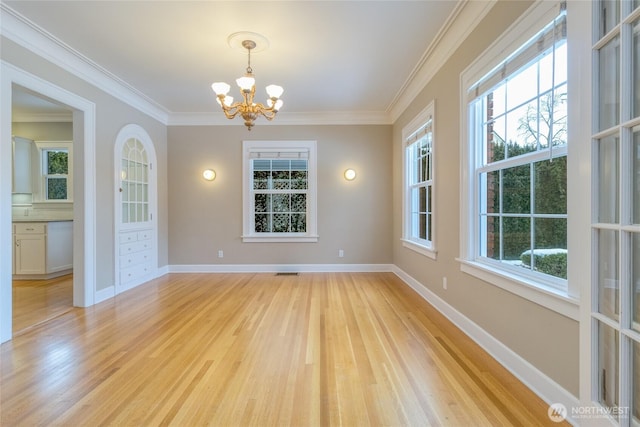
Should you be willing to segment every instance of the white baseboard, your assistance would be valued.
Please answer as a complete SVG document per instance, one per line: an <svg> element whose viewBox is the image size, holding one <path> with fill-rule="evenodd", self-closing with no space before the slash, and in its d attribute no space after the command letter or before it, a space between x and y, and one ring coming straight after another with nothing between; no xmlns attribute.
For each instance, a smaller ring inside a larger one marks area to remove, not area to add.
<svg viewBox="0 0 640 427"><path fill-rule="evenodd" d="M244 273L248 272L257 273L286 272L392 272L395 267L391 264L229 264L225 265L209 264L204 265L172 265L168 266L168 272L173 273Z"/></svg>
<svg viewBox="0 0 640 427"><path fill-rule="evenodd" d="M393 272L430 304L434 307L522 382L548 404L561 403L567 408L580 407L580 400L562 387L490 334L423 285L398 267L394 265ZM577 420L567 419L572 425L578 425Z"/></svg>

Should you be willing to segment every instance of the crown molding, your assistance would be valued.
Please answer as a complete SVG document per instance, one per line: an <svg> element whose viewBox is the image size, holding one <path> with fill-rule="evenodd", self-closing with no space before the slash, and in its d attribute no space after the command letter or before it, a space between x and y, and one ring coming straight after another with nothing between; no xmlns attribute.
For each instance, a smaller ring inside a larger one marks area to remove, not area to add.
<svg viewBox="0 0 640 427"><path fill-rule="evenodd" d="M387 109L392 122L396 122L399 117L413 101L451 56L482 20L498 0L477 1L471 0L462 0L457 5L445 22L434 39L427 48L421 59L409 76Z"/></svg>
<svg viewBox="0 0 640 427"><path fill-rule="evenodd" d="M0 2L0 35L14 42L83 80L89 83L164 124L168 122L168 110L101 66L55 37L2 2Z"/></svg>

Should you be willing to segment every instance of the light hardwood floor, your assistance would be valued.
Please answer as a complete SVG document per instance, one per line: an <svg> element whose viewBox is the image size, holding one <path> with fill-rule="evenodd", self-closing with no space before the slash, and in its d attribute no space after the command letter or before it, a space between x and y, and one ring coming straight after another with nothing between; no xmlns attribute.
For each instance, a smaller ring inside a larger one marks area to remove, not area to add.
<svg viewBox="0 0 640 427"><path fill-rule="evenodd" d="M75 309L27 331L1 346L0 421L1 426L67 425L72 426L120 425L177 425L271 426L276 425L413 426L554 425L547 416L547 405L391 273L303 273L298 276L276 276L272 274L169 274L88 309Z"/></svg>
<svg viewBox="0 0 640 427"><path fill-rule="evenodd" d="M20 334L29 328L65 313L73 308L73 275L70 274L51 279L43 280L14 280L12 285L13 299L13 334Z"/></svg>

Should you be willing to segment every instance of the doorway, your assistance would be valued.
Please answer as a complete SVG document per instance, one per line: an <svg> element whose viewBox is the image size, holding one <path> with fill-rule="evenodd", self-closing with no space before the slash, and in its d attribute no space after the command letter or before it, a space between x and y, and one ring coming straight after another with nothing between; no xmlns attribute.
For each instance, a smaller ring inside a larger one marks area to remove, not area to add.
<svg viewBox="0 0 640 427"><path fill-rule="evenodd" d="M0 343L11 339L13 332L12 264L13 260L12 195L11 187L13 170L11 149L12 115L12 102L14 90L25 90L42 98L66 107L72 112L74 157L72 166L76 176L73 185L74 198L72 235L73 243L73 274L71 278L73 291L73 306L84 307L92 305L95 300L95 242L96 236L95 213L96 209L95 192L95 176L88 172L95 170L95 104L4 61L1 65L0 90L4 95L0 101Z"/></svg>
<svg viewBox="0 0 640 427"><path fill-rule="evenodd" d="M12 333L16 335L30 328L70 311L73 307L73 148L73 110L14 84L12 94L12 148L13 152L12 201L13 264L12 289Z"/></svg>

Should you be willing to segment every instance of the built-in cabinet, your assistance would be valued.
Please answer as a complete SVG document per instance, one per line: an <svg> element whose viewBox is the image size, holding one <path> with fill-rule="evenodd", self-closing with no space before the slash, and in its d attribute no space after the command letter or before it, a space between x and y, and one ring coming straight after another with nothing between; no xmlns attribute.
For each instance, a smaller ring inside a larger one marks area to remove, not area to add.
<svg viewBox="0 0 640 427"><path fill-rule="evenodd" d="M71 272L73 267L73 221L52 221L50 222L14 222L13 229L14 244L13 249L13 273L15 279L29 279L48 278Z"/></svg>
<svg viewBox="0 0 640 427"><path fill-rule="evenodd" d="M25 138L14 136L12 140L13 168L12 193L28 194L32 192L31 163L31 154L34 141Z"/></svg>
<svg viewBox="0 0 640 427"><path fill-rule="evenodd" d="M152 228L144 228L146 229L133 230L121 232L119 236L119 254L120 276L120 285L126 288L133 284L138 284L143 279L147 279L152 270Z"/></svg>

